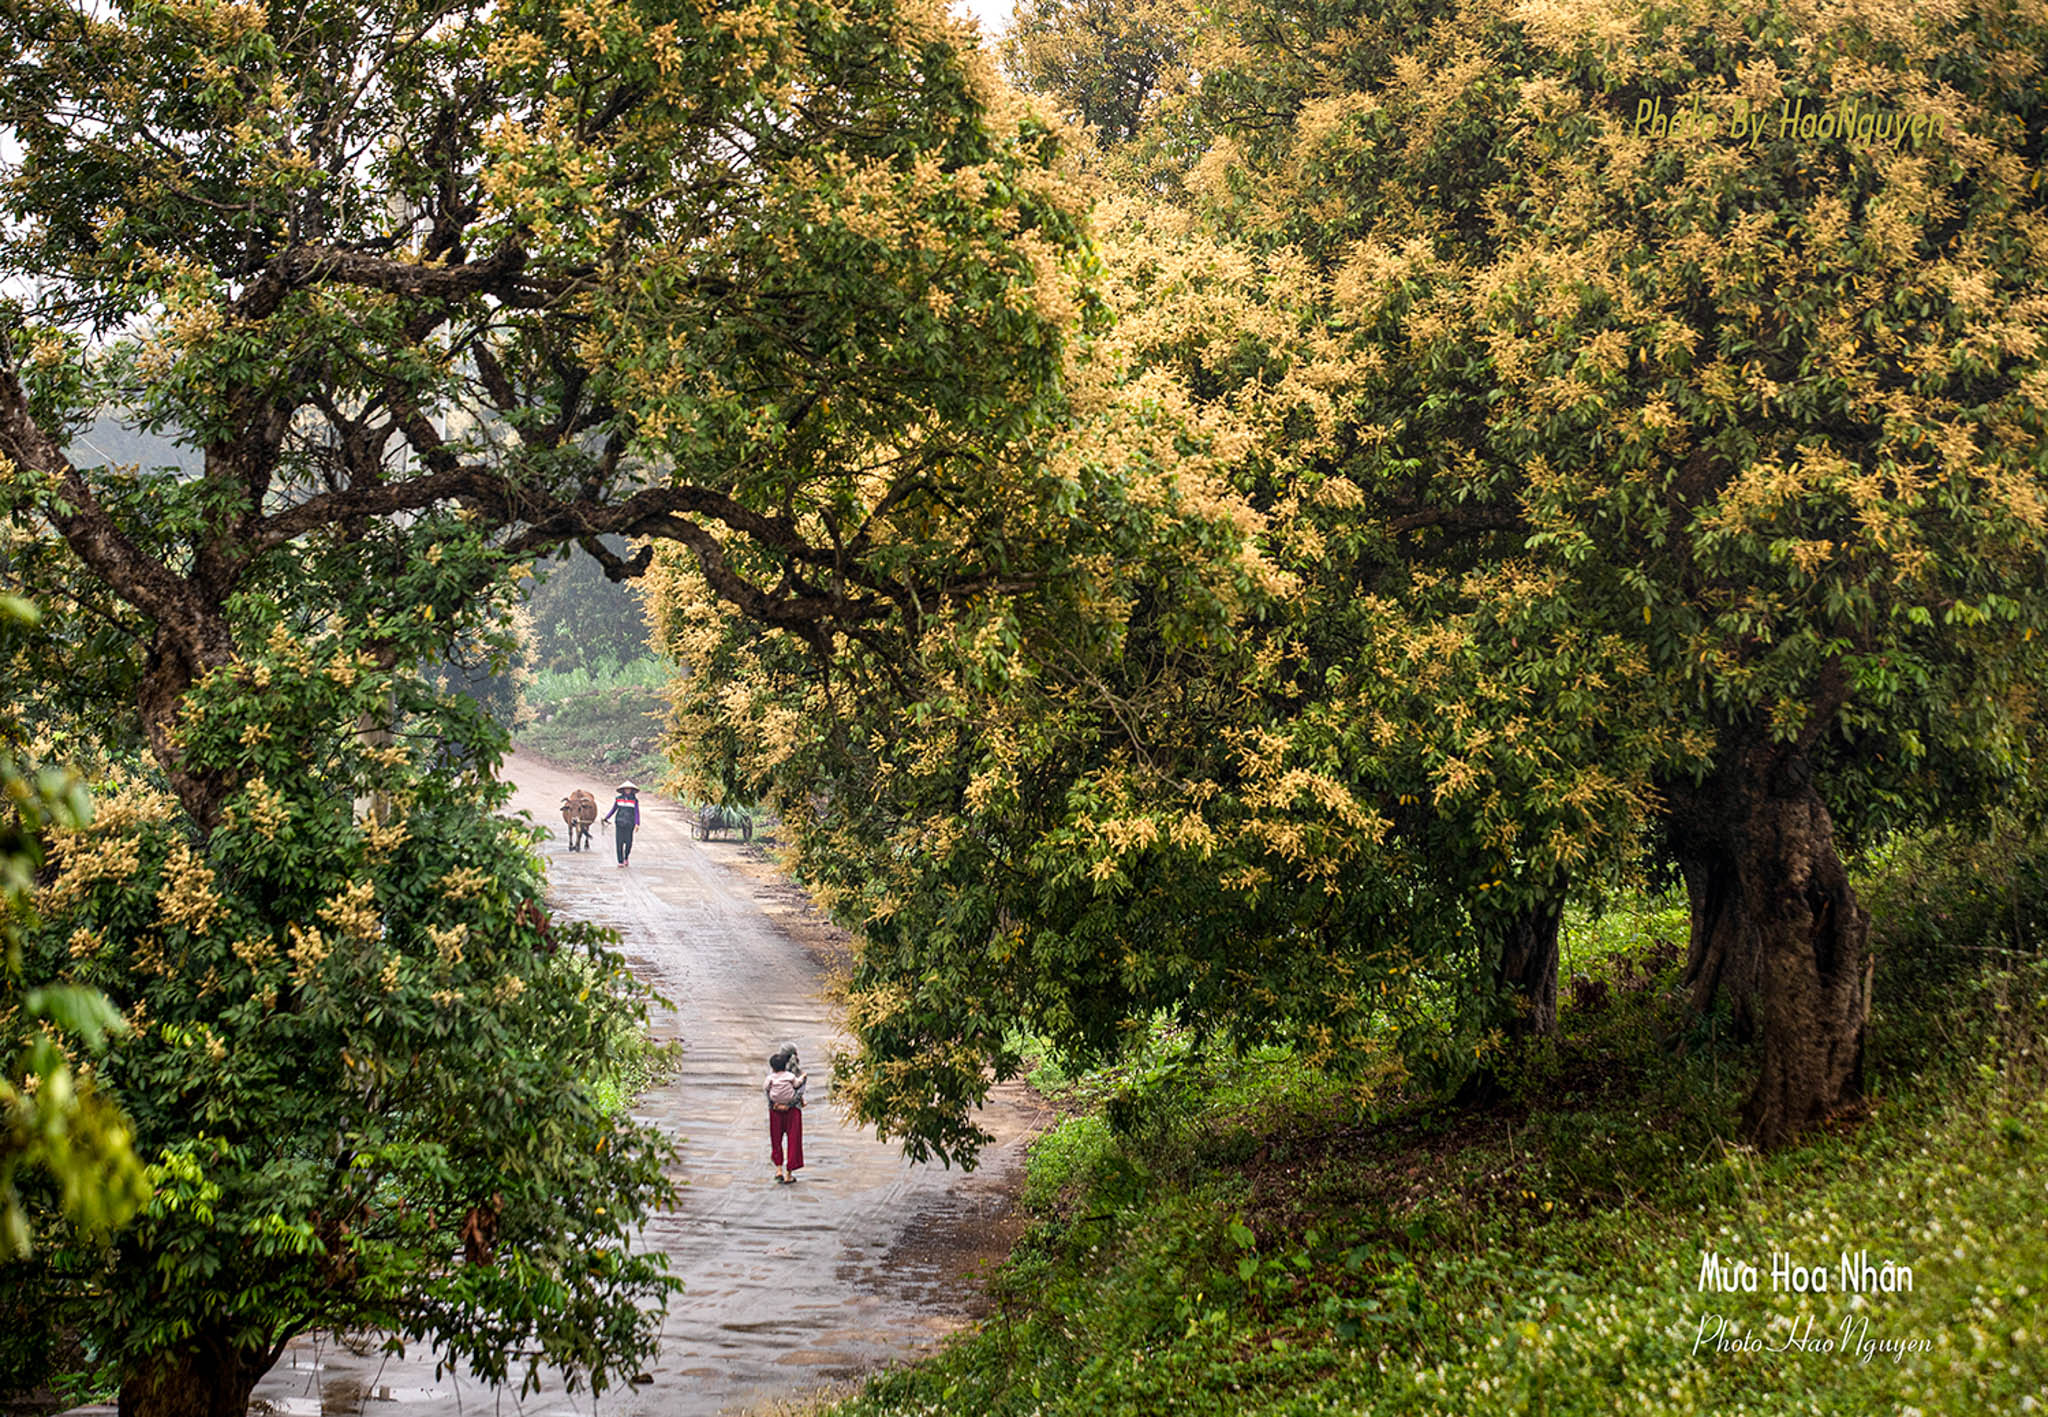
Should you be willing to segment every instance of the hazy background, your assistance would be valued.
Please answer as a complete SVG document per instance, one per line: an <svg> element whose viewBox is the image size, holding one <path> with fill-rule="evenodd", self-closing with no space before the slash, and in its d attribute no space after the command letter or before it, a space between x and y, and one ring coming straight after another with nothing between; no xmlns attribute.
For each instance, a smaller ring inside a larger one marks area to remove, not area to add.
<svg viewBox="0 0 2048 1417"><path fill-rule="evenodd" d="M992 39L1007 25L1012 9L1012 0L955 0L952 8L957 12L970 12L978 18L984 40Z"/></svg>

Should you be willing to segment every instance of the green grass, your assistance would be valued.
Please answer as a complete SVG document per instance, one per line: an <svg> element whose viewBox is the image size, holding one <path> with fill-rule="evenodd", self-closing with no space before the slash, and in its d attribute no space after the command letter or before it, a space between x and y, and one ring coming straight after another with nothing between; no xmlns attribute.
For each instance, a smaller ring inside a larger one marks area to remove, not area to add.
<svg viewBox="0 0 2048 1417"><path fill-rule="evenodd" d="M2038 950L2043 861L1939 840L1880 860L1864 891L1883 913L1871 1114L1768 1157L1738 1143L1733 1116L1755 1068L1754 1054L1688 1014L1674 987L1685 922L1681 898L1628 899L1566 923L1566 967L1609 986L1565 998L1560 1037L1538 1043L1503 1073L1508 1095L1476 1110L1415 1098L1364 1112L1278 1049L1239 1060L1195 1057L1184 1038L1160 1027L1119 1067L1072 1078L1043 1063L1035 1077L1080 1110L1034 1146L1022 1200L1033 1223L992 1290L996 1312L929 1362L884 1375L832 1411L851 1417L918 1414L1393 1413L1995 1413L2039 1410L2048 1386L2048 1070L2048 962ZM1911 1267L1912 1292L1840 1293L1842 1252ZM1757 1266L1756 1292L1702 1292L1700 1268L1707 1252ZM1772 1256L1827 1270L1827 1292L1772 1291Z"/></svg>
<svg viewBox="0 0 2048 1417"><path fill-rule="evenodd" d="M1580 905L1567 911L1560 927L1559 949L1561 983L1567 983L1577 973L1599 978L1646 956L1674 954L1683 950L1689 931L1689 909L1683 890L1676 887L1662 893L1622 899L1606 910L1596 912Z"/></svg>
<svg viewBox="0 0 2048 1417"><path fill-rule="evenodd" d="M668 709L662 691L675 670L667 663L648 656L596 675L582 669L537 675L525 691L529 718L516 736L519 746L610 784L627 777L650 786L660 781L668 766L659 746Z"/></svg>
<svg viewBox="0 0 2048 1417"><path fill-rule="evenodd" d="M524 695L530 707L551 704L593 692L631 687L662 689L675 675L675 666L651 655L637 659L616 665L606 663L595 672L586 668L536 672L525 688Z"/></svg>

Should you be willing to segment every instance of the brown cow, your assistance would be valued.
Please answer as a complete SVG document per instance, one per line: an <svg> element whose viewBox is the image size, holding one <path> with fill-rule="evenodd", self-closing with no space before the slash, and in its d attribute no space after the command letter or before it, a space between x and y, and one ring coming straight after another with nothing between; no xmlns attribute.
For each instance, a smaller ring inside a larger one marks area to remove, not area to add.
<svg viewBox="0 0 2048 1417"><path fill-rule="evenodd" d="M578 789L562 800L562 812L568 831L569 851L586 850L590 848L592 826L599 815L595 796L585 790Z"/></svg>

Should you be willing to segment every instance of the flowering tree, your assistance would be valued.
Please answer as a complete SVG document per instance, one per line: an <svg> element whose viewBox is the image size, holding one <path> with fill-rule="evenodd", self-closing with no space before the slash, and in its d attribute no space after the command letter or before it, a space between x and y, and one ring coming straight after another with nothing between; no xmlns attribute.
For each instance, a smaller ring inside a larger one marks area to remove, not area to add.
<svg viewBox="0 0 2048 1417"><path fill-rule="evenodd" d="M1022 88L1054 97L1091 128L1108 148L1132 141L1155 115L1160 99L1183 86L1184 35L1194 26L1188 6L1169 3L1122 5L1096 0L1028 0L1016 8L1004 40L1005 61Z"/></svg>
<svg viewBox="0 0 2048 1417"><path fill-rule="evenodd" d="M1195 394L1212 341L1228 349L1245 325L1246 264L1232 253L1174 237L1171 213L1112 198L1098 214L1103 300L1115 323L1072 362L1068 428L1004 463L1001 502L961 500L936 508L913 555L1001 554L1027 592L959 599L815 654L794 636L737 615L684 556L658 557L651 589L658 634L691 672L677 687L676 750L705 797L772 801L794 840L800 868L818 899L861 932L848 1016L861 1048L838 1073L851 1107L920 1153L971 1160L981 1139L968 1114L994 1081L1015 1072L1019 1023L1082 1058L1114 1051L1137 1022L1166 1010L1206 1038L1236 1044L1289 1037L1341 1084L1384 1076L1448 1048L1461 1029L1419 1001L1456 995L1452 957L1469 914L1425 839L1392 829L1412 808L1377 780L1283 761L1302 685L1262 624L1299 613L1306 585L1261 544L1269 520L1231 480L1256 449L1257 421Z"/></svg>
<svg viewBox="0 0 2048 1417"><path fill-rule="evenodd" d="M0 705L0 868L0 1014L36 1022L36 1030L16 1049L0 1055L0 1264L29 1254L33 1239L15 1179L24 1172L38 1172L56 1187L57 1206L71 1224L98 1235L130 1218L147 1195L126 1122L91 1082L88 1068L76 1067L63 1042L92 1049L123 1022L101 994L77 985L62 985L24 970L21 935L34 919L31 904L35 875L45 864L43 836L52 828L76 828L91 818L90 802L77 780L54 766L36 764L25 725ZM0 655L42 618L37 607L18 597L0 596Z"/></svg>
<svg viewBox="0 0 2048 1417"><path fill-rule="evenodd" d="M926 575L899 552L958 481L985 486L994 449L1033 430L1056 402L1080 239L1058 131L1004 96L937 7L856 4L271 4L129 0L98 9L30 2L0 15L4 322L0 366L0 501L7 574L52 610L8 692L93 754L111 789L93 826L55 837L26 951L35 975L100 989L132 1026L94 1071L132 1121L156 1199L109 1253L31 1207L41 1260L6 1286L8 1377L28 1382L86 1344L133 1413L236 1412L289 1335L310 1324L385 1327L501 1372L516 1350L605 1383L646 1352L662 1280L625 1240L664 1189L654 1137L597 1109L584 1079L617 1067L639 1004L609 963L540 926L537 874L491 783L503 736L417 672L492 644L523 561L575 540L621 577L648 564L610 551L606 535L677 541L725 601L808 642L1007 582L1000 556ZM102 410L184 443L192 470L100 465L72 434Z"/></svg>
<svg viewBox="0 0 2048 1417"><path fill-rule="evenodd" d="M306 1328L384 1330L500 1379L522 1377L519 1354L602 1388L651 1352L666 1284L659 1259L631 1248L638 1226L668 1193L663 1138L599 1104L596 1082L631 1067L644 1021L642 993L587 928L551 929L538 903L545 882L492 777L504 736L473 704L379 658L419 664L452 641L492 634L506 604L474 596L475 580L505 557L450 517L413 522L417 570L401 585L333 580L353 560L308 556L293 580L236 602L237 662L190 689L180 719L181 746L193 770L238 784L203 834L154 764L107 767L93 819L55 824L21 948L24 976L95 994L118 1009L119 1031L88 1061L68 1038L51 1042L124 1117L148 1180L147 1202L113 1238L62 1216L46 1186L23 1184L34 1254L9 1264L0 1357L8 1388L118 1386L124 1405L143 1412L237 1413L287 1341ZM0 1052L38 1047L38 1020L12 1010L0 1026ZM418 597L402 625L375 616L393 589Z"/></svg>
<svg viewBox="0 0 2048 1417"><path fill-rule="evenodd" d="M1432 671L1462 690L1388 719L1422 751L1436 807L1465 814L1532 897L1646 820L1684 872L1693 901L1692 973L1702 1005L1724 990L1761 1031L1764 1069L1747 1111L1755 1135L1776 1141L1857 1095L1868 1002L1867 922L1836 853L1837 818L1864 832L1951 812L2029 783L2044 601L2042 281L2040 20L1996 4L1936 14L1796 16L1780 8L1479 5L1442 27L1342 6L1236 6L1197 63L1218 140L1191 179L1210 223L1265 263L1267 288L1303 314L1299 337L1273 346L1259 396L1286 422L1303 482L1352 488L1309 519L1318 536L1363 548L1406 625L1350 674L1342 718L1369 719Z"/></svg>
<svg viewBox="0 0 2048 1417"><path fill-rule="evenodd" d="M1057 176L1058 135L998 97L983 65L937 15L876 4L822 12L770 3L707 12L658 4L492 9L397 3L347 13L205 1L193 6L21 7L7 18L8 217L0 267L39 293L15 318L0 400L6 507L44 521L88 573L124 602L147 656L136 675L140 716L188 811L209 827L234 783L193 778L174 744L182 694L236 653L225 605L292 544L460 503L523 552L581 539L616 574L632 570L595 538L610 533L682 540L728 598L764 620L802 629L874 614L876 599L947 591L894 580L880 527L840 523L845 447L888 437L900 448L893 513L914 507L932 468L976 460L954 429L996 442L1031 426L1054 388L1076 226ZM203 475L174 479L78 465L63 451L76 420L101 406L180 435L204 453ZM780 573L744 583L726 569L732 538L768 547ZM799 532L798 513L816 508L826 525Z"/></svg>
<svg viewBox="0 0 2048 1417"><path fill-rule="evenodd" d="M1694 903L1690 973L1702 1008L1725 993L1763 1042L1749 1128L1775 1142L1857 1098L1869 1000L1868 929L1837 844L2031 790L2046 599L2040 20L2023 9L1805 15L1776 7L1466 4L1446 13L1259 1L1219 7L1196 33L1169 120L1210 140L1164 190L1183 202L1100 217L1112 329L1091 351L1072 442L1013 476L1004 547L1064 597L981 607L872 670L887 692L849 696L679 582L676 642L718 678L692 682L683 748L700 771L783 797L820 877L868 939L854 993L870 1115L953 1140L1013 1019L1099 1049L1131 1020L1170 1007L1224 1035L1281 1031L1369 1070L1403 1025L1505 983L1537 1027L1554 1004L1558 908L1576 882L1660 851L1681 867ZM1085 40L1092 12L1072 11L1061 42Z"/></svg>

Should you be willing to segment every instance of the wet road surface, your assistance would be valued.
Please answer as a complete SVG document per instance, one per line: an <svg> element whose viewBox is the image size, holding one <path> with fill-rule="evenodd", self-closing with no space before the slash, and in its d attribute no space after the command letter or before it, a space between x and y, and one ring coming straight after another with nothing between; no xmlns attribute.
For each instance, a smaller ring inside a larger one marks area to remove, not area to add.
<svg viewBox="0 0 2048 1417"><path fill-rule="evenodd" d="M430 1357L416 1352L399 1361L315 1335L297 1340L255 1393L282 1417L447 1417L493 1411L535 1417L571 1412L680 1417L744 1411L838 1382L924 1350L972 1309L979 1286L970 1269L999 1255L1012 1228L1011 1207L1025 1139L1039 1116L1021 1089L1003 1088L979 1120L998 1140L974 1174L905 1162L897 1148L843 1122L830 1095L829 1056L845 1040L822 993L822 966L803 940L819 929L796 893L738 844L695 841L682 808L645 792L630 866L619 868L611 835L600 829L589 852L568 853L558 804L575 787L591 789L609 807L606 786L521 753L505 769L518 789L513 808L554 829L546 850L555 912L615 928L634 970L673 1005L651 1019L654 1037L684 1043L679 1071L638 1100L636 1111L678 1138L686 1190L679 1208L653 1221L645 1240L666 1252L686 1291L671 1301L650 1383L592 1398L553 1386L522 1401L470 1379L435 1376ZM805 1119L805 1167L794 1186L774 1184L761 1090L767 1055L784 1040L797 1042L811 1076Z"/></svg>

